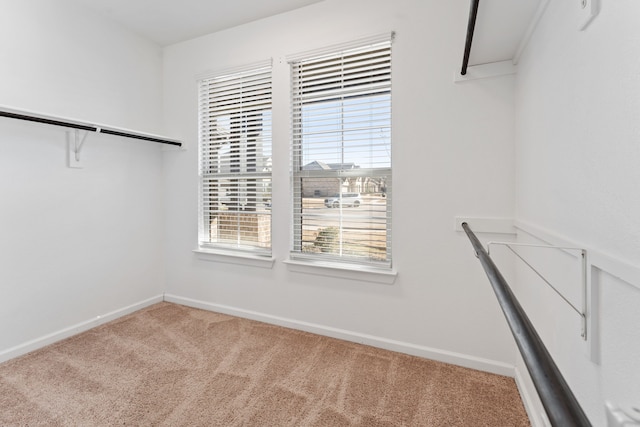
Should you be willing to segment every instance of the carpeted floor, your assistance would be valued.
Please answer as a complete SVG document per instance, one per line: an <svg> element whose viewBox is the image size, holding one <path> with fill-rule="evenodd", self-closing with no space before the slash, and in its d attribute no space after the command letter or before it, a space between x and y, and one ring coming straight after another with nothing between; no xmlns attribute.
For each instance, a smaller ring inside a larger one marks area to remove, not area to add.
<svg viewBox="0 0 640 427"><path fill-rule="evenodd" d="M529 426L528 420L513 379L248 320L167 303L160 303L84 333L0 365L0 426L45 425L102 426L106 425L233 426Z"/></svg>

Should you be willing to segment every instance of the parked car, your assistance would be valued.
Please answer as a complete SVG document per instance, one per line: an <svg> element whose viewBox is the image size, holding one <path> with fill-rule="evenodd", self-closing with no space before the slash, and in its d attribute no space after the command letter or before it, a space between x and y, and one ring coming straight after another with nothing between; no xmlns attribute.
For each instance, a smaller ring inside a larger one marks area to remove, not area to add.
<svg viewBox="0 0 640 427"><path fill-rule="evenodd" d="M343 193L341 197L338 193L324 200L325 206L331 208L338 208L342 204L343 207L349 207L347 206L355 207L359 207L362 202L360 193Z"/></svg>

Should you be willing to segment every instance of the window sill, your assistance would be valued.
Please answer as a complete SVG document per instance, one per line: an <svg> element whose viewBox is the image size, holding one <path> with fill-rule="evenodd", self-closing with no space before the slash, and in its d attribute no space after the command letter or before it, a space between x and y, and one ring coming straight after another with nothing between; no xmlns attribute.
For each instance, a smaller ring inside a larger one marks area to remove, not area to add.
<svg viewBox="0 0 640 427"><path fill-rule="evenodd" d="M207 249L196 249L192 251L196 254L197 258L204 261L236 264L261 268L265 268L272 269L276 258L269 256L262 256L243 253L237 253L225 251L219 251Z"/></svg>
<svg viewBox="0 0 640 427"><path fill-rule="evenodd" d="M383 270L358 266L359 267L352 267L347 265L324 262L312 262L288 259L284 261L289 271L300 273L332 277L346 279L363 281L392 285L397 277L397 272L394 270Z"/></svg>

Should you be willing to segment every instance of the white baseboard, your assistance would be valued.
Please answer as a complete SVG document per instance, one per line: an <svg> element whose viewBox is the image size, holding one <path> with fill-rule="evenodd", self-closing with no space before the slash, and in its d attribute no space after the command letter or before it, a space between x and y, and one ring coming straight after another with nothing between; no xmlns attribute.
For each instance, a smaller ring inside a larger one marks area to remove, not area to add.
<svg viewBox="0 0 640 427"><path fill-rule="evenodd" d="M131 305L88 320L32 340L0 352L0 363L28 353L56 342L93 328L151 305L163 301L163 295L159 295Z"/></svg>
<svg viewBox="0 0 640 427"><path fill-rule="evenodd" d="M510 377L514 376L514 366L506 363L419 345L384 338L366 334L306 322L257 312L168 294L165 294L165 301L187 306L249 319L285 327L367 345L460 366Z"/></svg>
<svg viewBox="0 0 640 427"><path fill-rule="evenodd" d="M519 368L515 366L515 376L514 378L524 406L530 421L532 427L551 427L545 414L540 411L541 405L539 402L535 401L527 386L527 382L531 383L532 388L534 386L529 379L525 380L526 373L523 374Z"/></svg>

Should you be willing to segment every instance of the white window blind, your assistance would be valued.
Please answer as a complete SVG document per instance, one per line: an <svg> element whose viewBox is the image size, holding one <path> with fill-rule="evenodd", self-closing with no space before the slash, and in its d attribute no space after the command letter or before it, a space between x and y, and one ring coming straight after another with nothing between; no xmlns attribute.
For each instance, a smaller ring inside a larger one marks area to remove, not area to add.
<svg viewBox="0 0 640 427"><path fill-rule="evenodd" d="M271 65L219 75L199 80L200 167L200 247L245 251L267 255L271 254L271 227L272 127L271 123L272 105Z"/></svg>
<svg viewBox="0 0 640 427"><path fill-rule="evenodd" d="M292 258L319 261L326 261L387 268L391 266L391 38L291 61L292 89L292 174L294 194L294 221Z"/></svg>

